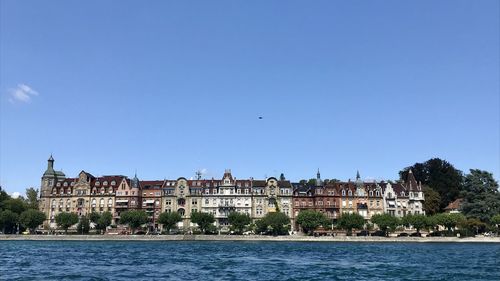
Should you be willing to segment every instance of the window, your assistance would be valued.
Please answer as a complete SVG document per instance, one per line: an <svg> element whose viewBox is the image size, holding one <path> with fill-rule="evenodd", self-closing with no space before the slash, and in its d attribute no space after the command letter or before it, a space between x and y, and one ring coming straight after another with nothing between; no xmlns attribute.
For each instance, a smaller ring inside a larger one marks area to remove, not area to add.
<svg viewBox="0 0 500 281"><path fill-rule="evenodd" d="M376 196L379 197L380 195L380 193L377 189L376 194Z"/></svg>
<svg viewBox="0 0 500 281"><path fill-rule="evenodd" d="M66 182L64 182L63 186L66 187L68 186L68 183Z"/></svg>
<svg viewBox="0 0 500 281"><path fill-rule="evenodd" d="M192 205L197 205L197 202L199 202L195 199L192 200Z"/></svg>
<svg viewBox="0 0 500 281"><path fill-rule="evenodd" d="M107 180L106 182L105 180L103 183L103 186L107 186L108 184Z"/></svg>
<svg viewBox="0 0 500 281"><path fill-rule="evenodd" d="M98 181L96 181L95 186L100 186L100 182Z"/></svg>
<svg viewBox="0 0 500 281"><path fill-rule="evenodd" d="M370 197L373 197L373 191L370 191L369 194Z"/></svg>
<svg viewBox="0 0 500 281"><path fill-rule="evenodd" d="M348 190L348 196L352 196L352 191L350 190Z"/></svg>
<svg viewBox="0 0 500 281"><path fill-rule="evenodd" d="M209 203L209 199L205 199L205 204L208 205Z"/></svg>
<svg viewBox="0 0 500 281"><path fill-rule="evenodd" d="M342 190L342 196L345 196L346 194L345 190Z"/></svg>

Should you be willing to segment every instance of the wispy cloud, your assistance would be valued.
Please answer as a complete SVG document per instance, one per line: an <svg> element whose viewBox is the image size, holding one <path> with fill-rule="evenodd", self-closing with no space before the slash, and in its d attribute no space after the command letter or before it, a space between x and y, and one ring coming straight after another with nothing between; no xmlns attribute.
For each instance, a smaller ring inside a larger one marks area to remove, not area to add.
<svg viewBox="0 0 500 281"><path fill-rule="evenodd" d="M37 96L40 94L39 93L27 85L23 84L18 84L16 88L12 89L9 90L10 98L9 96L9 101L12 103L19 102L26 103L30 102L33 96Z"/></svg>

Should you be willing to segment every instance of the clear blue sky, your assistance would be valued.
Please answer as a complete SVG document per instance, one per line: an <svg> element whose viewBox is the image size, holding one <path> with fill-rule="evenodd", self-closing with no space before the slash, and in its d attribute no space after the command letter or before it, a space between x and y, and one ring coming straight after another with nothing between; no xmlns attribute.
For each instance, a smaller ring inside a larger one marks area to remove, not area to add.
<svg viewBox="0 0 500 281"><path fill-rule="evenodd" d="M2 0L0 19L0 184L9 192L23 192L28 186L39 186L50 153L54 155L56 168L73 178L82 169L95 175L122 174L133 176L135 169L141 179L192 177L197 169L206 169L206 177L220 178L225 168L231 168L237 178L277 176L282 172L292 180L314 177L319 167L323 178L350 179L359 170L363 178L396 179L401 168L436 157L446 159L463 171L476 168L492 171L498 180L500 174L499 1L146 1L24 1Z"/></svg>

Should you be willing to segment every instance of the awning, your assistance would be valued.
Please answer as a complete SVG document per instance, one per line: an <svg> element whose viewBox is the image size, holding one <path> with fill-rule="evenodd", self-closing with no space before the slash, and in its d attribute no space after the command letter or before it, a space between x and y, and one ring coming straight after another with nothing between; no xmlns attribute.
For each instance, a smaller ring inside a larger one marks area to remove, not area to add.
<svg viewBox="0 0 500 281"><path fill-rule="evenodd" d="M127 199L123 199L121 200L117 200L114 202L119 203L128 203L128 200Z"/></svg>
<svg viewBox="0 0 500 281"><path fill-rule="evenodd" d="M148 204L153 204L154 202L154 200L146 200L145 203Z"/></svg>

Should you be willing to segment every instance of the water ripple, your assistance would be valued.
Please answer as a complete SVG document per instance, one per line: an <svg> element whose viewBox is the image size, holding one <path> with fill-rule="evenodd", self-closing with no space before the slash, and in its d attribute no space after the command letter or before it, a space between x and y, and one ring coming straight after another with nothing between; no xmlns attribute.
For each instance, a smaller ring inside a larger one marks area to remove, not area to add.
<svg viewBox="0 0 500 281"><path fill-rule="evenodd" d="M500 244L431 243L316 243L294 242L249 242L145 241L0 241L0 280L200 280L500 280Z"/></svg>

